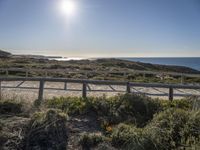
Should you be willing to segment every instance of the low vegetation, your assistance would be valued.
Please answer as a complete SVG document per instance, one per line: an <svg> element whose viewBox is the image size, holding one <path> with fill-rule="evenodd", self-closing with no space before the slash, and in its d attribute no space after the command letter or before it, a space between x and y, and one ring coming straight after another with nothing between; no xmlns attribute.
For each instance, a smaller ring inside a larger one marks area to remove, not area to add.
<svg viewBox="0 0 200 150"><path fill-rule="evenodd" d="M145 76L141 73L129 73L123 74L128 71L128 72L136 70L149 71L173 72L184 73L194 73L192 74L200 73L199 71L186 67L161 65L129 61L117 59L108 59L86 60L82 60L60 61L44 59L35 59L23 56L25 57L19 58L15 58L15 57L0 59L0 64L1 68L16 68L29 70L29 77L47 76L54 77L60 77L78 79L82 79L105 80L117 80L117 81L121 80L126 81L124 80L135 82L154 82L159 83L157 82L164 83L180 83L182 79L180 76L157 75L147 74ZM200 77L193 78L185 77L184 80L185 83L200 83ZM24 76L27 74L24 72L19 70L17 71L9 71L9 76ZM6 71L0 72L0 76L6 76ZM60 69L65 69L68 71L57 71ZM47 74L46 74L44 69L49 70ZM72 72L76 70L76 73ZM99 74L98 71L102 71ZM34 71L39 70L40 71Z"/></svg>
<svg viewBox="0 0 200 150"><path fill-rule="evenodd" d="M101 150L105 149L112 150L122 149L127 150L174 150L179 150L183 149L190 150L200 148L200 115L199 100L195 97L178 100L170 101L158 99L154 99L141 95L126 94L108 98L104 96L96 98L90 97L85 99L77 97L64 97L49 99L43 102L41 106L33 109L35 112L30 112L24 116L23 110L21 105L15 102L0 102L0 108L6 108L6 111L1 111L0 116L0 149L12 149L13 147L17 147L17 149L31 149L35 150L40 149L53 149L57 150L72 149L83 149L87 150L92 149ZM83 130L90 120L87 116L93 116L93 117L87 130ZM21 110L13 113L13 108ZM98 127L92 126L92 123L96 123ZM11 129L14 129L14 135ZM75 138L71 137L76 134Z"/></svg>
<svg viewBox="0 0 200 150"><path fill-rule="evenodd" d="M24 145L23 149L29 149L33 150L46 149L50 148L52 149L59 150L66 149L68 136L67 135L67 131L66 124L67 118L66 114L65 114L58 110L51 109L44 112L39 112L34 114L31 119L27 129L26 131Z"/></svg>
<svg viewBox="0 0 200 150"><path fill-rule="evenodd" d="M154 100L150 98L143 96L135 95L131 95L125 94L127 95L119 95L114 97L108 98L104 97L106 96L100 97L91 97L86 99L80 98L64 97L58 98L54 98L46 101L47 108L48 107L53 108L60 109L67 113L71 115L92 113L97 115L100 121L101 120L103 126L111 124L117 124L121 122L130 122L135 124L139 126L144 126L148 121L152 119L154 114L158 112L161 108L161 103L160 105L159 100Z"/></svg>
<svg viewBox="0 0 200 150"><path fill-rule="evenodd" d="M103 142L103 141L107 139L103 136L98 134L91 133L87 134L89 133L83 133L80 138L79 142L81 145L83 149L88 149L93 148L98 145L98 144Z"/></svg>
<svg viewBox="0 0 200 150"><path fill-rule="evenodd" d="M22 113L22 108L23 106L21 102L18 102L10 100L5 100L7 101L1 101L0 104L0 114L15 114Z"/></svg>

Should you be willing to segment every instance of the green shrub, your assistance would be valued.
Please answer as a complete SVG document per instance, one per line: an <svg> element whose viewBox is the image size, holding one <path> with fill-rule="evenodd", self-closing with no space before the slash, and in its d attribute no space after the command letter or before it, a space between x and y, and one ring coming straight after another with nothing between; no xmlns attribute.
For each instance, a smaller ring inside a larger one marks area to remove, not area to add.
<svg viewBox="0 0 200 150"><path fill-rule="evenodd" d="M29 126L27 130L24 147L24 149L34 149L32 150L41 149L53 149L55 150L66 149L68 135L67 134L66 124L67 118L66 114L63 113L59 110L51 109L44 112L41 112L35 113L31 119Z"/></svg>
<svg viewBox="0 0 200 150"><path fill-rule="evenodd" d="M110 142L103 142L99 144L93 149L96 150L118 150L116 148L112 146Z"/></svg>
<svg viewBox="0 0 200 150"><path fill-rule="evenodd" d="M186 144L185 141L187 141L189 136L187 135L193 135L198 134L198 131L192 132L190 130L194 131L190 125L190 122L194 125L195 128L199 128L199 125L195 124L200 122L199 117L195 117L192 119L191 116L194 113L180 109L173 108L162 112L156 115L149 125L147 125L145 129L148 134L149 138L151 139L158 149L164 149L162 150L168 149L172 149L180 147ZM194 120L196 121L190 121Z"/></svg>
<svg viewBox="0 0 200 150"><path fill-rule="evenodd" d="M119 95L114 97L108 98L104 98L106 97L88 99L88 101L90 109L97 113L97 115L102 117L107 120L110 124L117 124L121 122L132 122L138 125L139 126L144 126L149 120L153 118L153 116L156 112L160 111L160 103L156 100L152 100L151 98L144 96L132 94L126 94L124 95Z"/></svg>
<svg viewBox="0 0 200 150"><path fill-rule="evenodd" d="M200 111L193 111L188 115L190 115L189 118L188 122L187 122L183 131L184 133L183 132L184 136L184 143L187 144L192 145L199 144L200 147Z"/></svg>
<svg viewBox="0 0 200 150"><path fill-rule="evenodd" d="M113 145L118 148L134 150L154 150L155 148L154 144L152 142L148 137L148 136L142 128L138 128L132 125L120 124L115 128L114 128L113 132L111 136L112 140L112 145Z"/></svg>
<svg viewBox="0 0 200 150"><path fill-rule="evenodd" d="M193 101L187 98L185 99L175 100L171 101L167 100L160 100L160 103L163 111L164 110L171 108L178 108L186 110L190 110L192 109L192 105Z"/></svg>
<svg viewBox="0 0 200 150"><path fill-rule="evenodd" d="M16 102L17 101L6 100L8 101L4 101L0 102L0 114L15 114L22 113L22 105L23 107L22 103Z"/></svg>
<svg viewBox="0 0 200 150"><path fill-rule="evenodd" d="M120 124L113 129L113 133L111 135L112 140L112 144L118 148L136 150L144 149L153 150L157 149L162 150L176 149L196 147L200 148L200 112L191 112L180 109L171 108L157 114L153 119L146 127L142 128L138 128L132 125Z"/></svg>
<svg viewBox="0 0 200 150"><path fill-rule="evenodd" d="M81 137L79 141L79 143L82 147L84 149L90 149L92 147L97 146L97 145L105 140L105 137L101 136L103 135L92 133L83 133L85 134L81 135Z"/></svg>
<svg viewBox="0 0 200 150"><path fill-rule="evenodd" d="M85 107L86 103L83 98L75 97L62 97L58 98L54 97L53 99L47 100L46 105L47 103L47 107L52 108L60 109L65 112L69 114L80 114L84 111L85 111L86 108Z"/></svg>
<svg viewBox="0 0 200 150"><path fill-rule="evenodd" d="M105 122L108 122L108 124L117 124L121 122L132 122L138 125L139 126L144 126L147 122L153 118L153 115L161 110L160 102L158 100L154 100L148 97L139 95L131 94L127 94L123 95L119 95L114 97L106 98L105 96L101 97L93 98L95 97L90 97L86 99L81 98L71 97L63 98L65 97L58 98L54 98L50 100L47 100L47 106L50 108L54 108L61 109L61 110L70 114L81 114L87 112L94 113Z"/></svg>
<svg viewBox="0 0 200 150"><path fill-rule="evenodd" d="M115 127L111 136L112 140L112 144L116 146L117 147L125 147L127 145L131 143L133 145L139 145L142 135L142 130L137 128L136 127L124 124L119 124L116 128Z"/></svg>

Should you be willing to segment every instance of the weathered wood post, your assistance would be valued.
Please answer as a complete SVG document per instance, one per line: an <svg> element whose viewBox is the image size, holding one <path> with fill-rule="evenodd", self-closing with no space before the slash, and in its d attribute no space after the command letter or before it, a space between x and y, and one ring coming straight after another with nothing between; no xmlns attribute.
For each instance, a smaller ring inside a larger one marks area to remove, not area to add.
<svg viewBox="0 0 200 150"><path fill-rule="evenodd" d="M87 97L87 85L84 81L82 91L82 97L85 98Z"/></svg>
<svg viewBox="0 0 200 150"><path fill-rule="evenodd" d="M172 101L173 99L173 88L171 86L169 89L169 100Z"/></svg>
<svg viewBox="0 0 200 150"><path fill-rule="evenodd" d="M124 78L126 78L126 72L124 72L123 75Z"/></svg>
<svg viewBox="0 0 200 150"><path fill-rule="evenodd" d="M0 100L2 100L2 91L1 84L1 80L0 82Z"/></svg>
<svg viewBox="0 0 200 150"><path fill-rule="evenodd" d="M88 72L86 72L85 75L86 79L88 79Z"/></svg>
<svg viewBox="0 0 200 150"><path fill-rule="evenodd" d="M46 70L45 72L45 77L49 76L48 75L48 72Z"/></svg>
<svg viewBox="0 0 200 150"><path fill-rule="evenodd" d="M28 77L28 70L26 70L26 77Z"/></svg>
<svg viewBox="0 0 200 150"><path fill-rule="evenodd" d="M147 78L146 77L146 74L144 72L143 74L143 79Z"/></svg>
<svg viewBox="0 0 200 150"><path fill-rule="evenodd" d="M184 79L185 79L184 75L181 75L181 84L184 84Z"/></svg>
<svg viewBox="0 0 200 150"><path fill-rule="evenodd" d="M39 91L38 100L40 103L43 99L44 87L44 80L40 80Z"/></svg>
<svg viewBox="0 0 200 150"><path fill-rule="evenodd" d="M7 68L6 70L6 76L10 75L9 74L9 72Z"/></svg>
<svg viewBox="0 0 200 150"><path fill-rule="evenodd" d="M126 92L129 93L131 93L130 83L128 81L126 87Z"/></svg>
<svg viewBox="0 0 200 150"><path fill-rule="evenodd" d="M67 90L67 82L65 82L64 85L64 90Z"/></svg>

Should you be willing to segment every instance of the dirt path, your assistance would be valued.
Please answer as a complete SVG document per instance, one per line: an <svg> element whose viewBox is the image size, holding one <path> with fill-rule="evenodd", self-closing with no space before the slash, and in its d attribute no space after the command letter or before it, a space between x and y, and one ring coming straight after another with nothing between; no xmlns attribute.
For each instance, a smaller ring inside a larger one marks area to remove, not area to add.
<svg viewBox="0 0 200 150"><path fill-rule="evenodd" d="M67 124L67 125L69 132L68 134L69 136L67 148L69 150L81 149L81 147L78 142L82 134L88 132L86 133L90 133L101 134L101 129L97 120L95 116L91 114L87 114L87 115L78 116L74 116L70 118Z"/></svg>

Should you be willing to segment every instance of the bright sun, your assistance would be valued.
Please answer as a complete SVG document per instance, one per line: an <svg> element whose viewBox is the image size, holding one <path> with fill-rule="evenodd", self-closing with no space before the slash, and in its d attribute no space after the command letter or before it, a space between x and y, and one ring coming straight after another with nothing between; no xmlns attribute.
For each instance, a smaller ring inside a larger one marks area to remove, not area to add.
<svg viewBox="0 0 200 150"><path fill-rule="evenodd" d="M71 16L75 14L77 9L76 2L75 4L74 0L62 0L60 6L60 8L62 12L63 13L68 16Z"/></svg>

